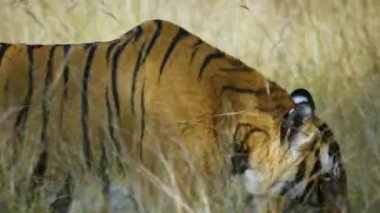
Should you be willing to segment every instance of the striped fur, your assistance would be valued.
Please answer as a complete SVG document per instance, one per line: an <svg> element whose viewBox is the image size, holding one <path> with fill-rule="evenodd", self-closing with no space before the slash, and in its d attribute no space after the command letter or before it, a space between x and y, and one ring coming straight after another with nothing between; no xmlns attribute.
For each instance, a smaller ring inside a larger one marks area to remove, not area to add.
<svg viewBox="0 0 380 213"><path fill-rule="evenodd" d="M18 150L15 155L20 159L29 159L34 169L32 175L32 188L37 188L40 178L58 176L72 180L73 172L59 160L66 157L84 172L106 168L107 158L116 157L106 153L114 150L120 168L125 157L130 162L144 165L155 174L163 176L161 158L175 158L173 168L185 198L194 196L187 188L192 179L188 174L191 167L187 165L190 160L199 173L212 183L217 183L221 172L228 168L230 151L227 147L234 146L232 164L234 172L244 176L244 172L252 169L266 181L255 191L247 188L254 196L265 197L272 201L284 197L288 202L305 203L310 194L318 191L318 180L325 174L330 174L331 168L327 168L330 158L324 155L326 149L334 163L340 163L339 146L332 139L331 131L315 117L304 123L302 127L308 135L313 135L313 141L303 141L307 148L292 152L292 140L290 136L281 141L280 132L285 117L295 106L289 94L275 83L267 79L263 75L236 59L213 47L187 31L169 22L158 20L145 22L115 40L82 44L33 45L0 43L0 113L7 116L7 122L0 124L1 139L7 138L9 148ZM185 156L184 149L192 159L178 159L179 156ZM109 186L109 177L103 172L101 176Z"/></svg>

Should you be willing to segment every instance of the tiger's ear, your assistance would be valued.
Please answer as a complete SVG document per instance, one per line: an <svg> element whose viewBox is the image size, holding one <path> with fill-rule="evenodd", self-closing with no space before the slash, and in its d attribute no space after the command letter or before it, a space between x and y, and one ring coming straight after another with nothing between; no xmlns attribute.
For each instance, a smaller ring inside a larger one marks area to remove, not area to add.
<svg viewBox="0 0 380 213"><path fill-rule="evenodd" d="M284 117L284 120L281 127L281 142L285 141L285 139L297 133L297 131L304 123L307 120L314 116L315 105L313 99L311 95L307 90L303 89L296 89L290 94L296 106L288 112Z"/></svg>
<svg viewBox="0 0 380 213"><path fill-rule="evenodd" d="M292 92L291 96L295 104L295 107L287 113L286 120L291 123L289 123L291 126L296 128L302 125L303 122L314 115L315 105L314 101L310 93L306 90L301 88L302 89L297 89Z"/></svg>
<svg viewBox="0 0 380 213"><path fill-rule="evenodd" d="M315 104L313 99L311 95L306 89L300 88L295 90L290 94L296 106L300 104L306 104L310 106L313 112L314 112L315 108Z"/></svg>

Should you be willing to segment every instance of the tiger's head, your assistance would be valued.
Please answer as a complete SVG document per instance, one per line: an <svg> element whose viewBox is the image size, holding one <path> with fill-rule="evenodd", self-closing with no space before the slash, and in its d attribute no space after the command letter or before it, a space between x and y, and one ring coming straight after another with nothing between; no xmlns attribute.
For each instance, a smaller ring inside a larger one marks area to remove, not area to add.
<svg viewBox="0 0 380 213"><path fill-rule="evenodd" d="M328 126L315 115L315 105L312 97L306 89L298 89L290 93L294 103L294 108L287 112L280 122L274 123L274 127L269 132L256 128L249 124L245 123L238 124L234 136L234 152L231 158L233 173L241 176L248 192L253 196L280 199L284 200L282 209L293 210L302 207L308 209L318 209L324 212L348 212L348 206L346 184L346 174L342 164L339 146Z"/></svg>

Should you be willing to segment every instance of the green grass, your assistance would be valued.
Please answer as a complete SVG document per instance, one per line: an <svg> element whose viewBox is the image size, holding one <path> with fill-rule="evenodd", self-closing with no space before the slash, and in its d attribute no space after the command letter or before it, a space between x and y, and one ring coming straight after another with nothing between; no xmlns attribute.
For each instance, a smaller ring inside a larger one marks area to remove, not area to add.
<svg viewBox="0 0 380 213"><path fill-rule="evenodd" d="M146 19L157 18L169 20L181 25L210 43L231 54L257 69L289 91L299 87L309 88L316 100L318 113L333 129L342 149L344 161L348 174L350 202L354 212L377 212L380 206L380 46L380 2L375 0L316 0L312 1L294 0L269 0L265 1L253 0L213 0L206 4L195 0L142 0L84 1L74 0L70 1L48 0L8 0L0 2L0 41L39 43L57 43L80 42L112 39ZM84 191L93 196L76 196L81 198L74 201L74 209L79 212L82 207L101 197L96 183L90 183ZM12 185L14 176L10 175L1 180L9 191L0 193L0 198L6 194L12 195ZM225 199L231 203L238 192ZM234 209L226 204L225 210ZM20 211L20 205L12 205ZM166 208L162 203L162 211Z"/></svg>

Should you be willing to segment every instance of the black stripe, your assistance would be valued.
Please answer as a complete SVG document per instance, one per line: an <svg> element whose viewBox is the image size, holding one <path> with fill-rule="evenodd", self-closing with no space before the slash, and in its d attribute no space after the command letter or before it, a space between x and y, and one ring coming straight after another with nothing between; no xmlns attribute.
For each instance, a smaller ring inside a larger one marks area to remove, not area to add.
<svg viewBox="0 0 380 213"><path fill-rule="evenodd" d="M314 165L312 170L310 176L312 176L321 171L321 163L319 159L318 158Z"/></svg>
<svg viewBox="0 0 380 213"><path fill-rule="evenodd" d="M323 133L322 131L323 136L322 137L322 143L327 143L331 140L333 136L333 132L329 129L325 129Z"/></svg>
<svg viewBox="0 0 380 213"><path fill-rule="evenodd" d="M328 138L333 136L333 132L329 129L326 129L324 132L324 137Z"/></svg>
<svg viewBox="0 0 380 213"><path fill-rule="evenodd" d="M141 26L137 26L134 32L134 41L132 42L137 42L141 37L143 33L142 27Z"/></svg>
<svg viewBox="0 0 380 213"><path fill-rule="evenodd" d="M192 64L193 61L195 56L199 49L199 47L203 42L202 40L198 38L197 42L192 46L193 49L190 60L190 64Z"/></svg>
<svg viewBox="0 0 380 213"><path fill-rule="evenodd" d="M340 149L338 143L334 141L334 142L331 143L329 147L328 153L331 158L333 156L340 152Z"/></svg>
<svg viewBox="0 0 380 213"><path fill-rule="evenodd" d="M108 47L106 51L106 57L107 65L110 59L110 56L113 49L119 42L119 40L117 40L112 42L111 42Z"/></svg>
<svg viewBox="0 0 380 213"><path fill-rule="evenodd" d="M114 103L115 103L116 113L119 119L120 119L120 106L118 90L117 77L117 73L119 58L121 54L124 49L128 44L131 41L132 37L130 37L121 45L116 48L112 61L111 73L112 85L112 92Z"/></svg>
<svg viewBox="0 0 380 213"><path fill-rule="evenodd" d="M118 153L122 152L121 151L120 145L118 141L115 136L114 128L113 124L114 124L113 118L113 114L108 94L108 88L107 86L105 95L106 103L107 112L108 120L108 127L111 138L116 148Z"/></svg>
<svg viewBox="0 0 380 213"><path fill-rule="evenodd" d="M226 60L228 63L234 67L245 67L249 68L248 66L244 64L241 60L231 57L227 57L229 58L226 58Z"/></svg>
<svg viewBox="0 0 380 213"><path fill-rule="evenodd" d="M237 127L236 127L234 132L233 137L234 142L239 139L238 137L238 133L239 133L241 128L251 128L252 125L245 123L238 123Z"/></svg>
<svg viewBox="0 0 380 213"><path fill-rule="evenodd" d="M296 174L294 182L297 183L298 183L304 178L306 169L306 163L304 159L298 166L298 170Z"/></svg>
<svg viewBox="0 0 380 213"><path fill-rule="evenodd" d="M42 125L41 138L41 142L47 149L46 132L47 126L49 118L49 114L48 99L49 101L48 95L49 87L51 83L52 79L53 59L54 61L55 48L56 50L57 46L53 46L50 50L49 55L48 62L47 60L46 74L44 82L42 104Z"/></svg>
<svg viewBox="0 0 380 213"><path fill-rule="evenodd" d="M179 41L189 35L189 33L185 30L181 28L179 28L177 34L175 36L172 40L166 52L165 53L162 63L160 67L160 75L161 77L164 68L171 54Z"/></svg>
<svg viewBox="0 0 380 213"><path fill-rule="evenodd" d="M2 63L2 60L7 50L11 45L10 44L2 43L0 45L1 45L0 48L0 67Z"/></svg>
<svg viewBox="0 0 380 213"><path fill-rule="evenodd" d="M202 44L203 44L203 42L199 37L196 42L193 44L192 48L194 49L198 47Z"/></svg>
<svg viewBox="0 0 380 213"><path fill-rule="evenodd" d="M236 143L246 142L249 139L250 135L256 132L261 132L265 134L268 139L269 137L269 133L264 130L260 128L255 127L250 124L246 123L239 123L235 129L233 136L233 142ZM242 128L249 129L249 131L245 131L245 134L242 140L239 139L241 138L240 135L237 133L241 132L241 130ZM241 150L237 150L235 151L239 151Z"/></svg>
<svg viewBox="0 0 380 213"><path fill-rule="evenodd" d="M319 158L320 150L321 149L316 149L314 154L315 158Z"/></svg>
<svg viewBox="0 0 380 213"><path fill-rule="evenodd" d="M254 90L256 89L244 88L240 88L232 86L223 86L222 89L222 93L226 92L224 91L229 91L238 93L254 95L258 96L267 95L268 95L267 89L265 88L261 88Z"/></svg>
<svg viewBox="0 0 380 213"><path fill-rule="evenodd" d="M137 81L138 73L141 63L142 54L145 47L145 43L144 43L139 51L137 59L132 75L133 75L132 78L131 93L130 100L131 110L133 114L135 112L134 107L134 101L136 86Z"/></svg>
<svg viewBox="0 0 380 213"><path fill-rule="evenodd" d="M323 191L322 187L318 187L317 190L317 200L319 204L322 204L326 202L326 196L324 194L324 189Z"/></svg>
<svg viewBox="0 0 380 213"><path fill-rule="evenodd" d="M84 48L86 51L90 48L97 45L97 43L93 42L95 43L86 43L84 44Z"/></svg>
<svg viewBox="0 0 380 213"><path fill-rule="evenodd" d="M25 96L23 105L18 115L17 116L14 126L16 129L23 128L26 122L30 106L33 93L34 81L34 59L33 54L34 50L36 47L32 45L31 46L27 46L27 54L29 66L28 67L28 90L26 96Z"/></svg>
<svg viewBox="0 0 380 213"><path fill-rule="evenodd" d="M116 138L115 133L115 129L113 125L114 125L113 114L110 102L108 88L107 86L105 94L107 112L108 122L108 126L109 132L112 142L116 149L118 155L116 157L117 164L119 169L122 169L123 167L123 166L120 159L121 155L121 148L119 140Z"/></svg>
<svg viewBox="0 0 380 213"><path fill-rule="evenodd" d="M328 155L333 158L334 162L335 161L341 157L340 148L337 142L335 141L333 141L329 146Z"/></svg>
<svg viewBox="0 0 380 213"><path fill-rule="evenodd" d="M226 55L225 54L219 50L214 51L216 52L210 54L206 56L202 64L198 75L198 77L199 81L202 77L204 71L207 66L212 60L222 58Z"/></svg>
<svg viewBox="0 0 380 213"><path fill-rule="evenodd" d="M143 142L145 130L145 83L144 81L142 88L140 103L141 111L141 124L140 141L140 160L144 159L143 158Z"/></svg>
<svg viewBox="0 0 380 213"><path fill-rule="evenodd" d="M265 131L262 129L255 127L250 124L246 123L239 123L235 130L234 135L233 134L234 143L239 142L245 142L249 139L250 135L256 132L263 132L269 139L269 134ZM241 141L239 141L239 137L240 138L238 134L242 128L247 128L250 130L244 132L246 133Z"/></svg>
<svg viewBox="0 0 380 213"><path fill-rule="evenodd" d="M238 134L241 130L242 128L249 129L249 131L244 131L247 133L251 132L252 129L253 131L253 129L258 131L262 131L261 129L254 127L250 124L248 123L238 123L237 128L236 126L233 136L234 143L235 142L239 140L239 136ZM248 136L245 136L243 140L246 140L246 137Z"/></svg>
<svg viewBox="0 0 380 213"><path fill-rule="evenodd" d="M314 184L314 180L310 181L309 181L305 188L304 192L303 193L300 198L301 202L304 202L305 200L305 199L309 193L312 188L312 187Z"/></svg>
<svg viewBox="0 0 380 213"><path fill-rule="evenodd" d="M102 191L103 195L107 198L109 194L110 188L110 184L109 169L108 171L109 165L108 160L107 158L105 144L105 140L101 141L101 154L99 164L99 175L101 179L102 185Z"/></svg>
<svg viewBox="0 0 380 213"><path fill-rule="evenodd" d="M226 60L231 66L229 67L220 68L221 71L226 72L250 72L255 71L250 67L249 67L246 65L241 61L237 59L231 57L227 57Z"/></svg>
<svg viewBox="0 0 380 213"><path fill-rule="evenodd" d="M60 121L59 120L60 126L62 126L63 117L64 113L65 105L68 94L68 87L70 70L69 69L69 53L71 46L72 45L62 45L63 49L63 61L64 65L63 72L63 88L61 102L61 108L59 117Z"/></svg>
<svg viewBox="0 0 380 213"><path fill-rule="evenodd" d="M318 129L323 132L327 129L328 129L328 125L326 123L322 123L322 124L318 126Z"/></svg>
<svg viewBox="0 0 380 213"><path fill-rule="evenodd" d="M42 179L44 174L45 174L47 167L48 158L48 154L47 150L43 150L41 154L40 153L39 158L31 176L30 184L29 187L29 191L33 191L34 189L42 184Z"/></svg>
<svg viewBox="0 0 380 213"><path fill-rule="evenodd" d="M67 93L69 77L69 62L68 53L71 47L70 45L65 45L63 46L64 54L64 60L65 66L64 64L63 79L63 97L66 98L67 98Z"/></svg>
<svg viewBox="0 0 380 213"><path fill-rule="evenodd" d="M135 28L134 28L130 30L123 34L125 35L122 37L129 37L133 35L134 35L134 34L136 30Z"/></svg>
<svg viewBox="0 0 380 213"><path fill-rule="evenodd" d="M150 40L145 52L144 57L142 59L141 64L143 64L148 56L152 48L155 44L157 40L161 33L162 27L162 21L158 20L153 21L156 23L156 30L153 35L151 40Z"/></svg>
<svg viewBox="0 0 380 213"><path fill-rule="evenodd" d="M88 130L88 83L90 76L91 67L95 52L97 48L97 45L94 45L89 48L88 55L85 66L83 76L83 80L82 84L83 84L81 96L81 104L82 114L81 118L83 134L83 147L84 155L86 159L86 164L90 169L91 165L91 162L92 158L91 153L90 140Z"/></svg>
<svg viewBox="0 0 380 213"><path fill-rule="evenodd" d="M289 192L290 188L291 190L293 186L294 188L294 182L292 182L286 181L284 186L282 188L280 192L280 196L284 196L285 194Z"/></svg>

